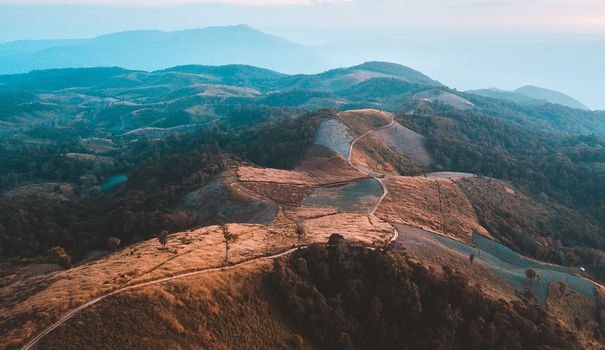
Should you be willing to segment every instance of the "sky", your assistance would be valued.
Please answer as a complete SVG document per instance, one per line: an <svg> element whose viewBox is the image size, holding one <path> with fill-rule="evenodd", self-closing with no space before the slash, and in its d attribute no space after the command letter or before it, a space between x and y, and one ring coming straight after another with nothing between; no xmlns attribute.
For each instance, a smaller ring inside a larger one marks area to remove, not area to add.
<svg viewBox="0 0 605 350"><path fill-rule="evenodd" d="M330 48L335 54L334 65L356 64L364 60L389 60L415 68L455 88L466 89L489 87L512 89L527 84L540 85L570 94L593 108L605 109L605 100L598 91L605 91L605 0L316 0L232 0L214 1L166 0L0 0L0 43L24 39L88 38L108 33L140 29L157 29L167 31L222 25L247 24L266 32L284 37L301 44Z"/></svg>
<svg viewBox="0 0 605 350"><path fill-rule="evenodd" d="M118 7L114 10L118 15L130 12L135 14L131 27L156 24L160 29L176 29L180 27L205 25L209 22L220 24L236 20L259 27L302 27L340 29L393 29L414 27L425 28L450 28L458 30L500 30L517 31L522 30L591 33L605 33L605 1L601 0L377 0L219 0L212 1L196 0L0 0L4 14L0 18L7 18L14 27L9 27L7 23L1 24L0 41L6 41L54 34L68 37L69 32L61 31L61 24L54 21L57 17L67 21L62 27L77 28L77 22L88 23L83 33L99 34L94 28L103 28L99 20L106 21L107 26L115 25L129 29L120 17L112 18L90 15L100 7ZM39 29L44 22L37 24L28 19L43 16L45 11L51 27L48 33ZM204 14L217 12L218 4L226 5L230 9L211 19ZM168 7L171 18L157 19ZM17 16L25 18L21 25L17 24ZM63 11L63 15L54 15L53 9ZM29 23L34 26L29 32L24 29ZM267 15L257 14L259 9L265 11ZM195 6L196 2L206 6ZM146 23L145 18L153 23Z"/></svg>

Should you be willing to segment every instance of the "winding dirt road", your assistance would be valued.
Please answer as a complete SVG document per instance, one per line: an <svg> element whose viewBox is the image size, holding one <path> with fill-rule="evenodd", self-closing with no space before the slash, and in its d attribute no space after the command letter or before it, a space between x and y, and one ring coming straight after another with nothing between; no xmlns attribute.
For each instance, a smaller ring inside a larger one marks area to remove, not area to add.
<svg viewBox="0 0 605 350"><path fill-rule="evenodd" d="M364 138L373 133L381 130L389 128L393 126L395 122L394 116L391 116L391 120L388 124L375 129L370 130L354 139L351 143L349 148L348 161L349 165L361 172L370 176L379 182L383 189L383 193L376 205L372 210L369 215L374 216L384 199L388 194L388 190L384 183L385 178L377 177L374 173L366 171L362 168L355 165L352 161L352 155L354 146L360 139ZM389 242L394 242L398 237L398 232L396 228L389 224L393 229L393 236Z"/></svg>
<svg viewBox="0 0 605 350"><path fill-rule="evenodd" d="M109 293L98 297L70 311L57 321L40 333L21 348L23 350L31 349L45 336L72 318L78 313L83 310L105 299L117 294L131 290L145 287L183 278L204 274L215 272L219 272L234 269L246 265L252 264L260 261L276 259L295 252L299 248L293 248L286 251L273 255L253 259L232 265L195 271L173 276L120 288ZM301 249L307 248L304 245Z"/></svg>
<svg viewBox="0 0 605 350"><path fill-rule="evenodd" d="M204 274L229 270L243 266L266 260L273 260L290 254L298 250L299 248L292 248L283 252L273 255L256 258L233 265L213 268L190 272L160 279L124 287L93 299L82 305L70 311L40 333L23 346L20 350L28 350L34 348L40 340L57 328L72 318L81 311L94 305L101 301L117 294L132 290L188 277ZM365 174L369 175L380 183L383 189L383 194L369 215L373 216L388 193L387 189L383 182L384 180L358 167L352 163L351 156L353 148L356 142L374 132L391 127L394 123L394 118L391 116L391 122L384 126L369 131L353 140L349 148L348 163L354 168ZM389 242L395 241L398 237L398 232L393 226L389 224L393 229L393 235ZM304 245L301 249L307 248Z"/></svg>

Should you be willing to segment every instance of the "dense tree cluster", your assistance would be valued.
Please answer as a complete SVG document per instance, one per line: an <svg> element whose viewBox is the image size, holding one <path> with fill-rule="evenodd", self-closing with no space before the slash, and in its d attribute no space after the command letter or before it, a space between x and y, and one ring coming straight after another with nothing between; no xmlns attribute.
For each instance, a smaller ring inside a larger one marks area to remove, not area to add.
<svg viewBox="0 0 605 350"><path fill-rule="evenodd" d="M384 253L349 244L340 239L334 239L328 247L315 245L298 252L288 259L275 262L273 270L267 278L267 285L286 318L315 344L324 349L576 349L582 348L576 336L535 305L518 302L512 303L487 299L478 286L470 286L462 276L444 266L444 274L433 272L395 252Z"/></svg>
<svg viewBox="0 0 605 350"><path fill-rule="evenodd" d="M504 121L475 112L466 112L443 109L399 118L407 125L427 136L429 147L442 168L451 170L464 171L511 181L518 187L526 192L544 196L572 208L585 211L601 222L605 224L605 170L601 165L605 155L605 139L594 136L564 136L542 132L512 125Z"/></svg>
<svg viewBox="0 0 605 350"><path fill-rule="evenodd" d="M605 136L605 112L601 111L590 111L571 108L557 104L543 103L518 104L511 101L488 98L472 94L461 94L466 98L470 100L476 105L480 107L483 114L492 116L516 125L532 129L546 131L551 133L567 135L590 135L595 134L601 136Z"/></svg>
<svg viewBox="0 0 605 350"><path fill-rule="evenodd" d="M152 237L163 230L174 232L188 229L197 224L197 217L180 206L183 195L201 187L213 179L234 158L270 167L287 168L297 165L312 142L321 116L334 111L325 110L317 113L294 117L268 118L256 123L233 126L229 123L200 130L191 135L177 135L159 141L144 139L122 144L116 139L118 149L108 153L114 159L113 163L101 166L92 162L65 157L66 153L83 151L80 143L70 139L55 144L9 148L9 152L0 154L0 170L4 170L8 177L3 182L6 189L21 184L49 181L71 182L77 186L75 195L61 201L50 201L44 193L25 196L3 196L0 202L0 254L28 256L44 254L50 247L61 246L77 259L92 249L104 249L107 237L115 236L127 244ZM121 189L102 194L97 186L111 174L124 173L129 175L128 182ZM92 176L93 182L84 181Z"/></svg>

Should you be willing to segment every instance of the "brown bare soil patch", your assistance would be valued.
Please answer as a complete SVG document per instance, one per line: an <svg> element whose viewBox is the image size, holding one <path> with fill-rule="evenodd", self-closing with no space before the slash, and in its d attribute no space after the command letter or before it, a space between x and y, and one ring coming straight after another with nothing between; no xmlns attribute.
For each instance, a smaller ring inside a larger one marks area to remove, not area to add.
<svg viewBox="0 0 605 350"><path fill-rule="evenodd" d="M309 194L313 193L314 189L312 186L301 185L297 185L286 183L280 184L282 183L252 182L246 182L242 185L253 191L262 195L271 200L281 204L294 205L301 205L304 200Z"/></svg>
<svg viewBox="0 0 605 350"><path fill-rule="evenodd" d="M351 110L338 113L337 116L341 121L360 135L372 130L388 124L392 120L393 116L391 113L370 109L364 109L360 110Z"/></svg>
<svg viewBox="0 0 605 350"><path fill-rule="evenodd" d="M294 170L286 170L262 168L247 166L240 166L236 172L240 181L249 183L254 182L285 184L307 186L315 186L350 182L370 177L350 166L341 156L334 156L329 158L317 157L313 157L305 160Z"/></svg>
<svg viewBox="0 0 605 350"><path fill-rule="evenodd" d="M379 208L376 214L385 221L409 225L445 235L462 241L469 242L474 231L489 237L489 233L479 224L477 217L472 206L462 191L452 181L440 179L431 179L420 177L392 177L385 182L389 192Z"/></svg>
<svg viewBox="0 0 605 350"><path fill-rule="evenodd" d="M246 182L262 182L267 183L269 182L298 185L309 185L316 184L316 180L307 172L283 170L278 169L262 168L246 166L242 166L238 168L237 173L240 180Z"/></svg>
<svg viewBox="0 0 605 350"><path fill-rule="evenodd" d="M324 185L351 182L363 179L369 178L369 176L350 166L346 160L339 156L338 156L328 158L324 157L315 157L309 158L302 162L295 170L308 173L315 179L317 184Z"/></svg>

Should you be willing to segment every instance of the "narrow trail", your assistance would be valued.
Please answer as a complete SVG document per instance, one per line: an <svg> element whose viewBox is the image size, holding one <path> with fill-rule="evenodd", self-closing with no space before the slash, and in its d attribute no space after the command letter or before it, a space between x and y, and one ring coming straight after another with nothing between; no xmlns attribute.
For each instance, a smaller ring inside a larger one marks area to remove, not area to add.
<svg viewBox="0 0 605 350"><path fill-rule="evenodd" d="M293 248L286 251L273 255L256 258L235 264L231 265L190 272L147 282L124 287L113 291L107 294L98 297L70 311L50 326L40 333L21 348L23 350L31 349L44 337L73 317L81 311L105 299L120 293L153 285L159 284L170 281L183 278L216 272L226 271L266 260L273 260L290 254L298 250L300 248ZM307 248L304 245L301 249Z"/></svg>
<svg viewBox="0 0 605 350"><path fill-rule="evenodd" d="M301 247L293 248L277 254L252 259L232 265L212 268L180 274L173 276L137 284L120 288L91 300L84 304L70 311L58 320L38 334L37 336L21 347L21 350L28 350L34 348L40 340L57 328L71 319L80 312L112 296L128 291L175 280L193 276L217 272L225 271L267 260L273 260L290 254L300 249L306 248L306 245ZM374 216L380 205L388 193L387 187L383 184L384 179L367 172L353 164L351 158L353 147L356 142L374 132L391 127L395 122L394 117L391 117L391 123L369 131L358 137L352 141L349 150L348 162L352 167L365 174L377 180L381 185L383 189L383 194L369 215ZM393 235L389 242L395 241L398 237L398 232L393 226L389 224L393 229Z"/></svg>
<svg viewBox="0 0 605 350"><path fill-rule="evenodd" d="M442 234L446 235L445 228L445 217L443 209L441 188L439 183L439 179L435 179L435 183L437 187L439 202L439 208L441 216L441 230Z"/></svg>
<svg viewBox="0 0 605 350"><path fill-rule="evenodd" d="M360 167L356 166L352 161L352 155L354 146L360 139L364 138L373 133L381 130L389 128L393 126L395 122L394 116L391 116L391 120L388 124L375 129L370 130L354 139L351 143L347 160L350 166L361 172L370 176L379 182L383 189L383 193L375 206L372 210L369 215L374 217L376 212L388 194L388 190L385 184L384 185L385 178L377 177L373 172L369 172ZM398 237L398 232L396 228L389 224L393 230L393 236L389 242L394 242Z"/></svg>

